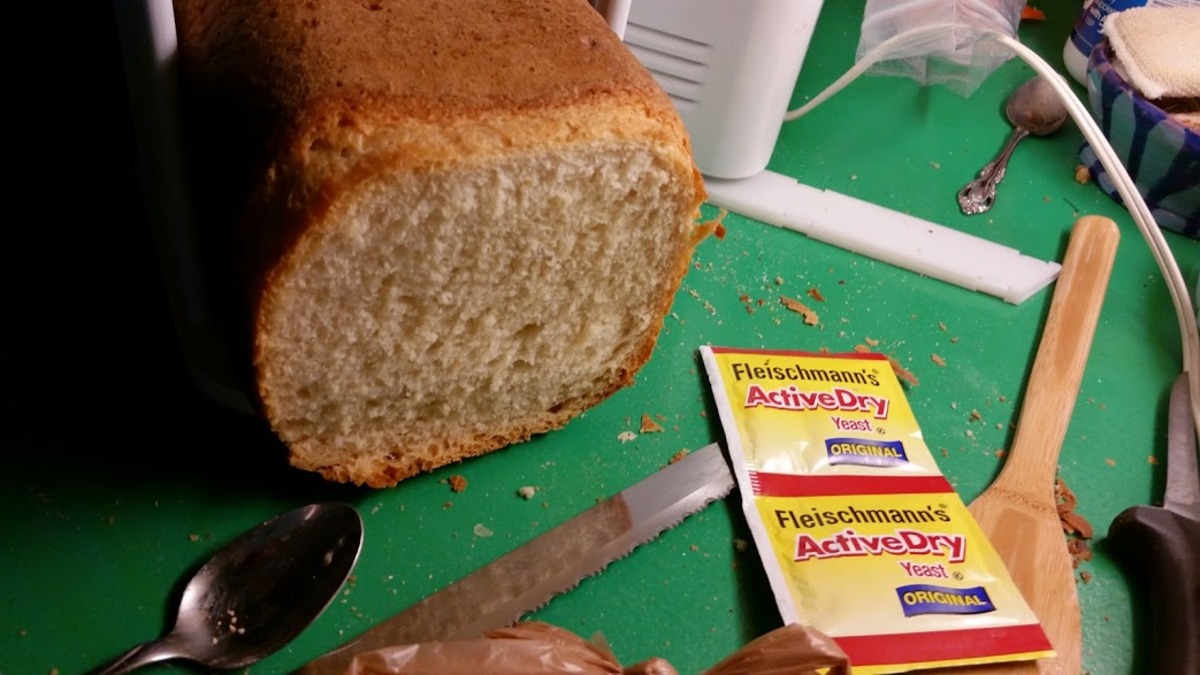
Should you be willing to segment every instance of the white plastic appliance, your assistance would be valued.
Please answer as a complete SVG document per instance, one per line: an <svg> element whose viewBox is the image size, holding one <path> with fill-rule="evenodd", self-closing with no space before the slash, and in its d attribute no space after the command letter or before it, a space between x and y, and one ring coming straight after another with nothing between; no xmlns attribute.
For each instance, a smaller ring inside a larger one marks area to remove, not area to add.
<svg viewBox="0 0 1200 675"><path fill-rule="evenodd" d="M750 177L765 169L771 156L823 2L819 0L631 0L623 33L625 43L671 97L693 140L696 162L702 173L713 178L734 179ZM609 3L612 12L619 3ZM610 24L620 20L610 15Z"/></svg>
<svg viewBox="0 0 1200 675"><path fill-rule="evenodd" d="M696 163L705 177L709 203L925 275L1018 304L1057 278L1060 264L1039 260L993 242L828 190L816 189L766 169L788 111L788 106L824 1L820 0L595 0L594 5L673 101L691 137Z"/></svg>

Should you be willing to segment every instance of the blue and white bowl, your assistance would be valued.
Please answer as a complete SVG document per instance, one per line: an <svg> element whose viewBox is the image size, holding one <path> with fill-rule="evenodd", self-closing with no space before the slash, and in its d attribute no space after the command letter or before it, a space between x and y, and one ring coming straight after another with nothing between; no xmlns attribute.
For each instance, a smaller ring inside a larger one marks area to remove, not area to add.
<svg viewBox="0 0 1200 675"><path fill-rule="evenodd" d="M1090 107L1093 116L1133 180L1159 226L1195 238L1200 238L1200 136L1141 95L1124 80L1112 62L1112 51L1106 38L1095 46L1087 65L1087 88ZM1118 202L1122 201L1106 171L1097 159L1090 145L1085 141L1080 152L1081 163L1088 168L1101 189Z"/></svg>

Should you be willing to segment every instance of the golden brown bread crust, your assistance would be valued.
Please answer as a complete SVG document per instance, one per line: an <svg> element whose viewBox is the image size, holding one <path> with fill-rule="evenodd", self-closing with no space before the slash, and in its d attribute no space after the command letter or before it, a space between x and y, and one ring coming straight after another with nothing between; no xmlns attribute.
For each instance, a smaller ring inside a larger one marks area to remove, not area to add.
<svg viewBox="0 0 1200 675"><path fill-rule="evenodd" d="M243 218L254 223L250 244L258 249L250 275L263 276L340 191L388 163L392 169L431 167L558 142L582 142L592 138L659 136L690 154L688 138L666 95L584 0L506 0L502 2L341 0L175 0L182 70L197 113L211 133L202 143L213 155L208 161L234 172L220 190L256 213ZM630 107L638 109L638 118L630 119Z"/></svg>
<svg viewBox="0 0 1200 675"><path fill-rule="evenodd" d="M204 181L209 221L235 223L240 246L261 406L268 419L274 417L262 346L271 340L269 321L277 280L302 263L305 234L324 225L335 203L381 173L449 170L531 150L619 139L652 144L693 183L697 209L704 196L702 180L692 161L688 137L668 98L585 0L507 0L501 1L415 0L174 0L186 99L205 167L222 167ZM419 461L387 456L387 447L376 448L377 459L363 459L350 464L303 466L309 440L289 439L295 463L332 479L383 487L451 460L482 453L554 428L628 384L650 356L659 328L688 265L688 251L679 251L668 294L654 300L660 319L606 389L508 429L466 430L461 438L435 439Z"/></svg>

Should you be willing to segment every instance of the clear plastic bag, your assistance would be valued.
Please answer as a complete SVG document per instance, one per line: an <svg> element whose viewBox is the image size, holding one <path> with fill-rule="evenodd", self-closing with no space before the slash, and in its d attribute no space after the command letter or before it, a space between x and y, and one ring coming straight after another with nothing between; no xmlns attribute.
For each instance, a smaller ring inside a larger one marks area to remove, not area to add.
<svg viewBox="0 0 1200 675"><path fill-rule="evenodd" d="M1013 57L1012 51L997 41L979 39L990 33L1016 34L1025 0L867 0L856 57L860 61L874 50L883 49L873 55L867 73L910 77L923 85L941 84L964 96L969 95L997 68Z"/></svg>

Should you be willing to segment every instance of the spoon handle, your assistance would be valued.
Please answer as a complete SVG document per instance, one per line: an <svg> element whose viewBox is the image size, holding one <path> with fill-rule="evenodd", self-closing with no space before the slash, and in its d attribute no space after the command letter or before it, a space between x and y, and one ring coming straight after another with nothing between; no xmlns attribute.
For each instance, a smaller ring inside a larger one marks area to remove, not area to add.
<svg viewBox="0 0 1200 675"><path fill-rule="evenodd" d="M1008 161L1019 142L1029 135L1028 130L1018 126L1013 132L1004 148L994 160L986 165L979 173L977 178L960 190L958 194L958 201L961 211L967 215L974 215L988 211L994 204L997 186L1004 178Z"/></svg>
<svg viewBox="0 0 1200 675"><path fill-rule="evenodd" d="M165 640L156 640L156 641L139 644L107 664L93 671L88 675L120 675L154 663L184 656L180 653Z"/></svg>

